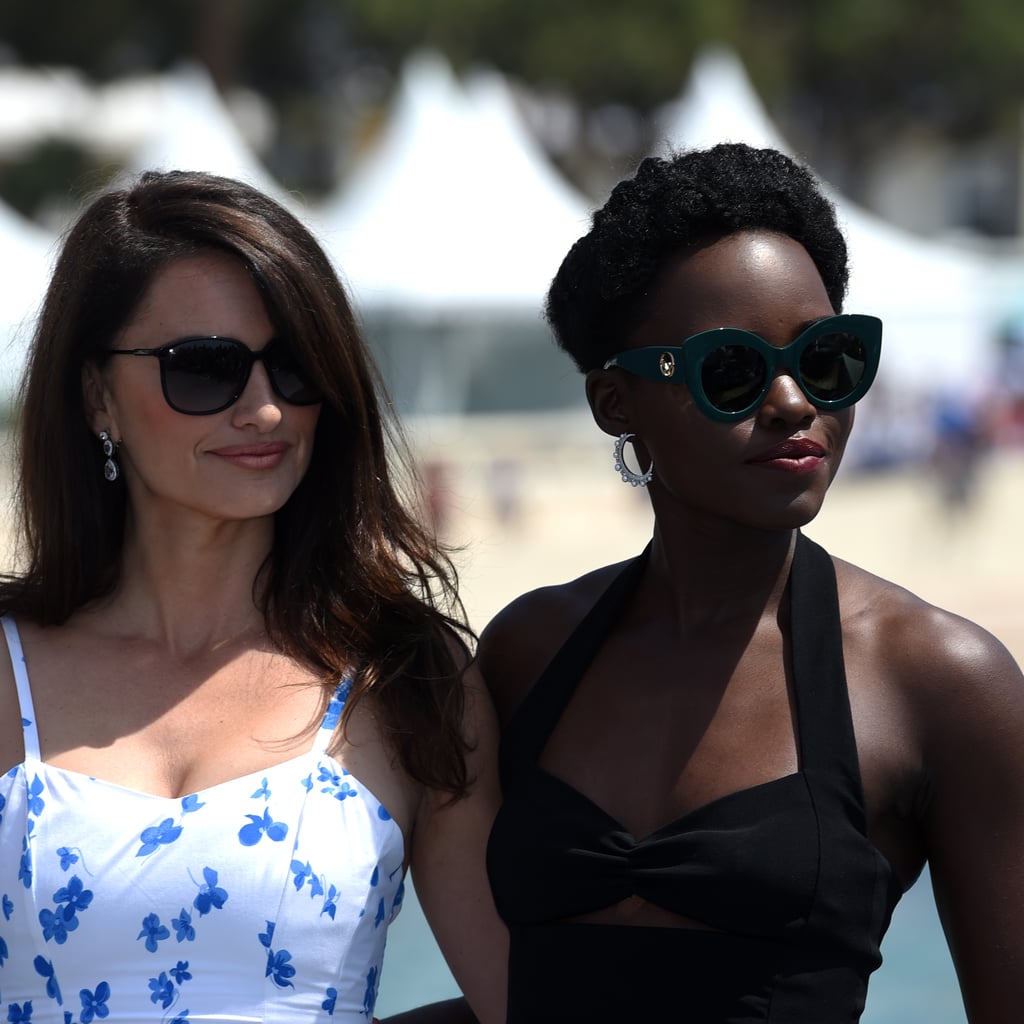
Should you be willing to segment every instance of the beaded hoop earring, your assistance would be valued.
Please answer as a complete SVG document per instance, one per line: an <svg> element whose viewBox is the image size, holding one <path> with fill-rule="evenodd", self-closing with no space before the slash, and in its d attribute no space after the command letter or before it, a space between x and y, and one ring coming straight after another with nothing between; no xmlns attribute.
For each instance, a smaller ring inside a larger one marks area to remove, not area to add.
<svg viewBox="0 0 1024 1024"><path fill-rule="evenodd" d="M653 459L645 473L636 473L626 464L624 456L624 448L626 443L635 436L632 432L623 432L617 439L613 447L614 459L614 468L620 475L622 481L630 484L635 487L646 487L653 477Z"/></svg>

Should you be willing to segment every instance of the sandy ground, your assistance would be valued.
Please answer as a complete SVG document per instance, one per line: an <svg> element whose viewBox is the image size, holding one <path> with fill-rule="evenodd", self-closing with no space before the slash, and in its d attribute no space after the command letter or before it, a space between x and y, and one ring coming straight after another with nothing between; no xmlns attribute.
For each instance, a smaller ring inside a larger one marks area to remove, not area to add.
<svg viewBox="0 0 1024 1024"><path fill-rule="evenodd" d="M651 534L652 517L645 493L621 483L612 467L612 440L600 434L586 415L436 420L411 424L409 435L443 515L444 535L456 546L462 596L471 621L478 630L513 597L534 587L565 581L592 568L637 554ZM1002 640L1020 663L1024 663L1024 543L1021 538L1024 509L1024 450L998 452L984 465L975 500L962 516L950 518L942 507L934 480L922 469L875 475L841 472L820 516L806 531L835 554L902 585L926 599L976 621ZM0 443L0 494L9 494L8 443ZM13 512L5 507L0 553L7 565Z"/></svg>

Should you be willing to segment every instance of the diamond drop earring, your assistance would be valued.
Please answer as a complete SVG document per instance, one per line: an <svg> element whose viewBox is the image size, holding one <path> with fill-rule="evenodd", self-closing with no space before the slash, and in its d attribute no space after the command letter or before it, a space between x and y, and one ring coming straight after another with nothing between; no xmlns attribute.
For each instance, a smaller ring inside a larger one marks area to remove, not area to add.
<svg viewBox="0 0 1024 1024"><path fill-rule="evenodd" d="M118 463L114 457L115 455L117 446L107 431L103 430L99 436L105 461L103 467L103 472L105 479L109 482L113 482L117 480L120 474Z"/></svg>

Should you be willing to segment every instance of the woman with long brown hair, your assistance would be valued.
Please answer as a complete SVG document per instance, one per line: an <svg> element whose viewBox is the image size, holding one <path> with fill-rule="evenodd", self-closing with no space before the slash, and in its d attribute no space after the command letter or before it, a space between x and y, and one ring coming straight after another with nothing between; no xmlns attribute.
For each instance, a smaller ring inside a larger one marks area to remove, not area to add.
<svg viewBox="0 0 1024 1024"><path fill-rule="evenodd" d="M403 449L385 417L375 370L337 275L307 228L279 205L245 184L200 173L150 173L93 201L65 240L41 314L22 398L17 453L20 562L0 586L0 611L10 656L0 663L0 831L0 1009L10 1021L367 1021L373 1012L388 922L400 906L403 874L412 866L421 902L455 973L481 1020L503 1019L504 933L491 904L481 853L496 802L493 714L471 662L451 565L402 492L412 479L394 459Z"/></svg>

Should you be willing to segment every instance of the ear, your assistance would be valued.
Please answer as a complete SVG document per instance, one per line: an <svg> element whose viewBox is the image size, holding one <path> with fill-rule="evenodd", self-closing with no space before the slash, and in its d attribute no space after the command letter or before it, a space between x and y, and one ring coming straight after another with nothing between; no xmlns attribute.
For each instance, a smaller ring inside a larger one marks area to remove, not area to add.
<svg viewBox="0 0 1024 1024"><path fill-rule="evenodd" d="M586 394L594 420L601 430L610 435L616 437L622 433L631 431L630 398L629 390L622 371L599 369L588 372L585 381Z"/></svg>
<svg viewBox="0 0 1024 1024"><path fill-rule="evenodd" d="M114 437L120 436L112 417L111 398L102 369L91 359L84 364L82 371L82 389L83 405L87 422L94 433L98 435L100 430L106 430Z"/></svg>

